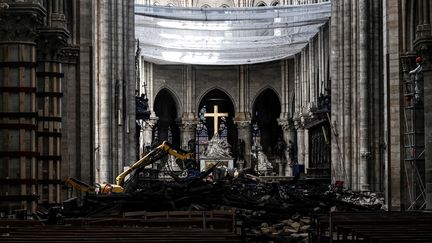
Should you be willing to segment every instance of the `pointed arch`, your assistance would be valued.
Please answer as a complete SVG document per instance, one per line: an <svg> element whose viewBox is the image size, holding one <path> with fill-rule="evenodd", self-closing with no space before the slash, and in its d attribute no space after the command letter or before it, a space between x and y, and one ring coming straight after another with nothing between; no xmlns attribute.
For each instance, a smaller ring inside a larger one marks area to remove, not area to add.
<svg viewBox="0 0 432 243"><path fill-rule="evenodd" d="M269 90L273 91L276 96L277 97L280 104L282 104L281 100L282 100L280 95L278 91L273 87L269 85L267 85L265 86L258 91L254 97L251 104L252 104L252 108L254 104L255 104L256 100L264 91Z"/></svg>
<svg viewBox="0 0 432 243"><path fill-rule="evenodd" d="M199 106L205 96L209 94L209 93L217 90L225 94L229 99L232 104L233 104L234 108L234 113L236 108L236 103L234 97L226 90L218 86L214 86L208 89L198 97L196 105L196 110L199 111Z"/></svg>
<svg viewBox="0 0 432 243"><path fill-rule="evenodd" d="M219 113L228 113L228 117L224 118L218 118L219 123L218 130L219 135L226 138L229 144L234 145L237 138L237 131L235 123L234 125L235 110L235 106L232 97L226 92L219 88L212 88L206 92L199 98L198 109L199 113L198 116L202 115L203 112L208 113L214 113L214 106L217 105ZM205 118L201 118L206 127L207 135L208 139L212 138L215 131L214 130L214 119L210 117Z"/></svg>
<svg viewBox="0 0 432 243"><path fill-rule="evenodd" d="M179 111L178 100L176 103L175 94L167 88L162 88L155 97L154 102L154 110L158 119L156 127L157 135L157 139L159 143L165 140L169 141L176 146L180 146L180 132L179 127L177 123L179 115Z"/></svg>
<svg viewBox="0 0 432 243"><path fill-rule="evenodd" d="M176 105L176 109L177 111L176 115L177 117L181 117L181 116L183 109L180 97L179 96L172 88L166 85L160 87L160 89L155 92L156 94L154 97L154 101L156 101L156 98L159 93L163 91L165 91L169 93L172 97ZM154 109L156 107L153 107L153 111ZM155 102L152 103L155 104Z"/></svg>
<svg viewBox="0 0 432 243"><path fill-rule="evenodd" d="M255 97L252 108L252 123L258 125L259 133L259 144L263 147L263 152L269 156L274 155L275 149L276 144L278 139L282 137L282 132L277 120L280 116L281 110L281 105L280 98L277 93L273 88L266 87ZM254 141L258 141L255 138Z"/></svg>

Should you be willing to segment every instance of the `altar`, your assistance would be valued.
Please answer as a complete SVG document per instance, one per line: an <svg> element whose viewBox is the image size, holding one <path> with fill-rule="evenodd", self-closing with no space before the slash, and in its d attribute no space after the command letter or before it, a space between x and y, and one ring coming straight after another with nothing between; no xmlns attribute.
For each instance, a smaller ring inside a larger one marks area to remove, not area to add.
<svg viewBox="0 0 432 243"><path fill-rule="evenodd" d="M206 117L210 117L214 119L214 134L209 143L202 156L200 156L200 171L207 171L218 163L217 168L223 167L226 168L230 168L230 169L234 168L234 159L231 153L231 147L226 140L220 137L218 133L218 118L223 117L227 117L229 113L218 113L218 106L214 104L214 113L205 113L204 116Z"/></svg>
<svg viewBox="0 0 432 243"><path fill-rule="evenodd" d="M205 157L200 159L200 171L206 171L210 169L216 164L219 162L217 168L223 167L226 168L230 168L230 169L234 168L234 159L232 158L217 158L219 159L213 158L205 158Z"/></svg>

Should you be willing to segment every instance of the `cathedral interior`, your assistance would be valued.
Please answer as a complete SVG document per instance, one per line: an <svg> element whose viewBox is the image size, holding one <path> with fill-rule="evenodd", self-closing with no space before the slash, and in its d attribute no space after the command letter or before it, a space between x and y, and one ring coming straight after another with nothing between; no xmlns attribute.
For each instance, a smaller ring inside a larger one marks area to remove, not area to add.
<svg viewBox="0 0 432 243"><path fill-rule="evenodd" d="M432 3L427 0L96 0L0 0L0 219L21 210L31 214L72 198L81 198L89 193L64 185L68 177L87 183L88 188L98 185L108 185L114 193L119 176L151 153L152 149L159 148L171 155L154 164L145 164L148 171L168 168L185 177L187 165L175 161L194 159L205 170L219 161L228 169L253 170L255 180L277 182L301 179L342 187L351 193L381 195L383 210L398 212L427 210L432 208L432 106L427 105L432 103ZM223 150L211 150L214 137L223 141Z"/></svg>

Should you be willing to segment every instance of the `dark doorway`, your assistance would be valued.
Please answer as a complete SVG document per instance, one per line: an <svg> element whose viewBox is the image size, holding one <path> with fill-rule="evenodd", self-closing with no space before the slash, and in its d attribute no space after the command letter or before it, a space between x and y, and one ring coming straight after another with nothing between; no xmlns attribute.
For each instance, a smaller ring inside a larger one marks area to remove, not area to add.
<svg viewBox="0 0 432 243"><path fill-rule="evenodd" d="M157 141L160 143L165 140L168 141L177 147L180 147L180 143L179 128L176 122L177 116L177 106L175 101L171 93L166 89L162 89L156 96L154 103L154 110L158 118L156 130L157 134Z"/></svg>
<svg viewBox="0 0 432 243"><path fill-rule="evenodd" d="M263 148L263 152L267 155L273 155L273 151L276 146L277 140L278 142L278 137L282 137L282 133L281 129L278 124L277 119L279 118L281 110L281 105L277 95L274 91L270 89L266 89L257 97L254 103L253 108L253 112L252 123L258 125L257 129L259 130L260 138L260 142Z"/></svg>
<svg viewBox="0 0 432 243"><path fill-rule="evenodd" d="M214 113L214 106L217 105L219 113L228 113L228 117L218 119L219 127L218 133L222 138L226 138L228 142L233 147L237 138L237 134L236 127L234 123L233 119L235 115L234 106L229 96L224 92L218 89L214 89L207 93L201 100L199 107L199 115L202 122L203 127L198 127L197 132L197 137L199 144L203 145L201 151L205 145L206 141L212 138L214 134L214 118L210 117L202 118L203 113Z"/></svg>

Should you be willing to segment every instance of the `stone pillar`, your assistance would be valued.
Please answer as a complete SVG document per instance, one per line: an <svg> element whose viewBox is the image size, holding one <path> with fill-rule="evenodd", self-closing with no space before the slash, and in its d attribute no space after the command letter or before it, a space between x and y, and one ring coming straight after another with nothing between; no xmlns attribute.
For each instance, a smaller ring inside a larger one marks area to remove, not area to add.
<svg viewBox="0 0 432 243"><path fill-rule="evenodd" d="M243 140L245 144L244 153L244 157L245 161L244 168L251 168L251 150L252 146L251 125L251 120L245 120L247 119L241 120L239 119L234 121L237 126L238 139L243 139Z"/></svg>
<svg viewBox="0 0 432 243"><path fill-rule="evenodd" d="M195 140L196 130L195 131L196 127L197 121L193 120L183 120L179 123L180 131L180 140L181 148L188 151L189 150L188 143L191 140Z"/></svg>
<svg viewBox="0 0 432 243"><path fill-rule="evenodd" d="M416 32L416 40L418 40L430 37L431 35L430 14L430 1L428 0L419 0L417 4L418 8L418 12L417 13L419 17L419 21L417 25ZM416 43L413 44L416 45Z"/></svg>
<svg viewBox="0 0 432 243"><path fill-rule="evenodd" d="M239 104L238 111L234 120L234 122L237 126L238 135L238 139L242 139L245 145L244 152L244 157L245 161L244 168L251 168L251 150L252 146L251 125L251 116L249 110L249 70L248 65L240 65L238 71L238 90Z"/></svg>
<svg viewBox="0 0 432 243"><path fill-rule="evenodd" d="M181 119L179 123L180 133L180 145L183 150L188 150L188 142L191 140L195 140L196 130L196 124L198 123L198 119L195 114L195 74L194 70L191 65L183 65L183 88L184 92L183 99L183 108L184 106L183 113Z"/></svg>
<svg viewBox="0 0 432 243"><path fill-rule="evenodd" d="M135 124L135 59L135 41L133 28L134 24L133 0L126 1L99 1L93 6L98 9L93 21L94 25L93 32L94 43L93 50L95 60L94 69L95 76L94 101L95 130L96 182L113 182L115 177L123 170L124 166L136 161ZM149 106L153 105L149 101Z"/></svg>
<svg viewBox="0 0 432 243"><path fill-rule="evenodd" d="M303 118L299 118L295 120L295 127L297 127L297 163L301 165L304 165L305 163L305 136L304 123L300 120Z"/></svg>
<svg viewBox="0 0 432 243"><path fill-rule="evenodd" d="M36 191L37 179L36 158L39 153L36 148L37 112L36 93L37 89L36 82L36 55L35 40L37 36L36 28L42 25L46 11L39 4L20 2L8 3L9 9L0 9L0 129L0 169L1 189L0 211L7 211L13 208L22 208L34 213L36 209Z"/></svg>
<svg viewBox="0 0 432 243"><path fill-rule="evenodd" d="M147 154L144 153L148 152L144 148L149 147L152 145L153 141L153 130L155 126L157 123L158 118L156 117L151 117L149 120L145 121L141 124L140 139L139 157L141 158Z"/></svg>
<svg viewBox="0 0 432 243"><path fill-rule="evenodd" d="M65 45L69 36L68 31L64 28L52 28L48 27L39 29L40 35L38 42L38 59L37 78L38 120L37 145L40 154L37 160L38 179L49 183L38 185L38 192L40 202L56 203L60 203L60 193L62 183L60 174L61 166L61 128L62 118L61 99L63 95L62 90L62 81L64 74L62 71L62 65L60 61L61 50ZM44 190L44 186L48 186L48 191Z"/></svg>
<svg viewBox="0 0 432 243"><path fill-rule="evenodd" d="M61 171L60 176L63 181L69 177L77 178L77 179L82 180L80 176L81 170L81 162L86 162L88 160L81 160L80 156L84 151L81 150L82 145L79 133L82 130L79 118L82 114L78 108L81 98L76 87L79 73L78 72L79 68L77 66L79 59L79 48L70 46L62 49L61 59L62 65L62 71L65 77L63 78L62 89L63 97L67 97L62 102L61 116L62 120L61 151L62 158L61 165ZM62 200L72 197L79 196L80 192L76 190L69 190L64 187ZM90 182L90 180L85 180L86 182Z"/></svg>
<svg viewBox="0 0 432 243"><path fill-rule="evenodd" d="M291 176L292 174L292 169L291 165L296 162L289 157L288 150L288 145L289 147L291 143L294 145L296 144L296 133L294 125L294 123L291 119L281 118L279 120L278 118L278 123L281 127L283 132L283 138L286 145L286 151L285 155L286 159L285 164L285 168L284 175L287 176Z"/></svg>
<svg viewBox="0 0 432 243"><path fill-rule="evenodd" d="M360 131L360 162L358 174L359 180L359 190L364 191L370 191L369 178L369 165L371 156L370 145L370 130L369 117L370 109L368 75L368 40L367 35L368 31L368 7L367 0L359 0L359 30L361 34L359 38L359 79L360 95L359 99L360 103L359 125Z"/></svg>

